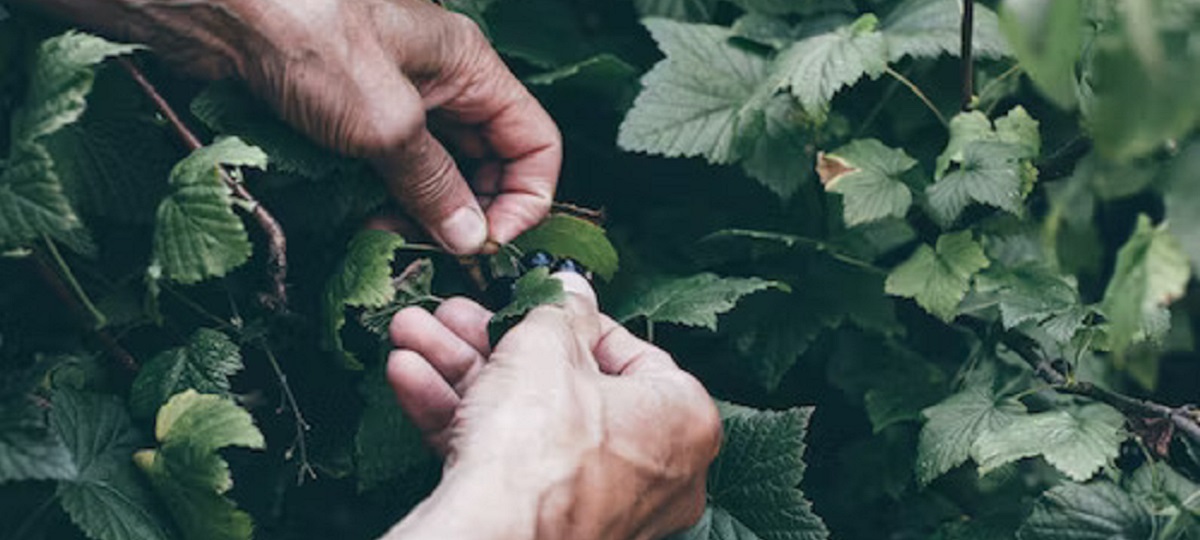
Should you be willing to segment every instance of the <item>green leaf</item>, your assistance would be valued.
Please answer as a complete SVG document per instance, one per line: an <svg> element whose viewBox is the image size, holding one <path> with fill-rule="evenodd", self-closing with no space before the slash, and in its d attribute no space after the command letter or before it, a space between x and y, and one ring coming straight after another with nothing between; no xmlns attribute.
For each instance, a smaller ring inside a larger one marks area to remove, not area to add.
<svg viewBox="0 0 1200 540"><path fill-rule="evenodd" d="M1023 175L1025 171L1023 163L1023 153L1020 147L1008 143L976 142L966 146L958 169L949 173L927 188L926 193L930 212L937 221L946 227L953 224L967 207L974 203L989 205L1019 216L1024 212L1024 202Z"/></svg>
<svg viewBox="0 0 1200 540"><path fill-rule="evenodd" d="M1021 403L1010 398L999 395L988 384L974 384L922 412L926 420L919 437L915 469L920 485L926 485L943 474L964 463L971 455L978 439L987 433L1002 429L1010 425L1025 408Z"/></svg>
<svg viewBox="0 0 1200 540"><path fill-rule="evenodd" d="M700 520L692 527L687 530L668 537L668 540L758 540L762 538L722 508L709 506L705 511Z"/></svg>
<svg viewBox="0 0 1200 540"><path fill-rule="evenodd" d="M50 157L41 145L34 143L17 144L10 155L4 169L0 174L0 246L7 247L26 245L45 234L60 237L82 226L64 194Z"/></svg>
<svg viewBox="0 0 1200 540"><path fill-rule="evenodd" d="M1193 142L1177 155L1168 166L1166 174L1165 190L1162 198L1165 205L1165 219L1171 226L1172 233L1179 241L1180 247L1187 255L1194 271L1200 271L1200 182L1196 182L1195 171L1200 171L1200 142Z"/></svg>
<svg viewBox="0 0 1200 540"><path fill-rule="evenodd" d="M903 218L912 202L912 195L907 185L899 178L918 163L902 150L892 149L872 138L854 141L832 152L819 154L817 168L826 191L843 195L843 218L848 227L892 217Z"/></svg>
<svg viewBox="0 0 1200 540"><path fill-rule="evenodd" d="M83 113L86 107L86 98L91 90L95 75L93 67L107 58L130 53L141 48L135 45L116 44L89 34L70 31L46 40L37 49L26 93L25 105L14 115L12 132L14 140L23 143L35 142L40 138L55 132L64 126L75 122Z"/></svg>
<svg viewBox="0 0 1200 540"><path fill-rule="evenodd" d="M1070 108L1075 105L1079 88L1075 73L1075 64L1079 60L1083 41L1083 6L1081 0L1004 0L1000 10L1000 26L1012 47L1022 68L1041 92L1060 107Z"/></svg>
<svg viewBox="0 0 1200 540"><path fill-rule="evenodd" d="M607 53L603 53L557 69L527 77L523 80L529 85L565 89L591 96L600 96L622 111L626 110L638 90L637 77L641 71L619 57Z"/></svg>
<svg viewBox="0 0 1200 540"><path fill-rule="evenodd" d="M604 229L586 220L565 214L555 214L543 220L540 224L524 233L512 242L524 252L529 253L540 250L561 258L573 258L604 279L611 279L618 268L619 260L617 252L607 237Z"/></svg>
<svg viewBox="0 0 1200 540"><path fill-rule="evenodd" d="M838 91L854 84L865 76L876 78L886 70L888 59L888 51L883 35L876 30L877 17L867 13L851 24L829 32L802 40L780 53L774 68L782 80L778 88L788 90L799 99L800 103L809 114L820 116L828 110L829 102Z"/></svg>
<svg viewBox="0 0 1200 540"><path fill-rule="evenodd" d="M359 231L351 240L341 263L326 283L323 306L324 326L323 347L340 355L345 367L349 369L362 369L362 365L352 353L344 349L340 332L345 323L345 308L350 307L383 308L395 297L396 290L392 286L391 266L396 250L405 244L404 238L392 232L370 229Z"/></svg>
<svg viewBox="0 0 1200 540"><path fill-rule="evenodd" d="M795 408L783 411L762 411L729 404L720 404L724 426L724 436L721 451L709 470L708 484L709 504L713 513L712 538L756 538L745 535L747 530L752 531L756 537L769 540L824 540L830 535L823 522L812 510L811 504L799 487L804 478L806 466L803 460L805 446L803 442L812 408Z"/></svg>
<svg viewBox="0 0 1200 540"><path fill-rule="evenodd" d="M262 151L235 138L227 138L195 151L172 168L170 183L171 192L158 207L154 235L153 262L168 279L186 284L196 283L212 277L221 277L246 262L251 255L252 247L241 219L233 211L230 191L221 178L221 166L243 166L261 168L266 167L267 157Z"/></svg>
<svg viewBox="0 0 1200 540"><path fill-rule="evenodd" d="M1117 253L1116 267L1106 289L1100 310L1108 317L1109 348L1116 351L1123 351L1156 315L1158 311L1182 296L1190 275L1190 267L1178 241L1169 233L1165 223L1156 227L1152 225L1149 217L1141 214L1132 235Z"/></svg>
<svg viewBox="0 0 1200 540"><path fill-rule="evenodd" d="M57 429L53 429L45 411L38 407L24 396L13 396L0 403L0 485L10 481L27 480L58 480L71 479L77 476L77 468Z"/></svg>
<svg viewBox="0 0 1200 540"><path fill-rule="evenodd" d="M117 398L61 389L53 395L53 424L65 442L78 468L78 476L59 482L57 496L71 520L91 538L99 540L153 540L174 538L170 522L162 516L162 511L131 457L143 438L134 430L122 404Z"/></svg>
<svg viewBox="0 0 1200 540"><path fill-rule="evenodd" d="M502 309L494 313L488 324L489 339L493 345L499 342L505 333L521 321L526 314L540 306L563 303L566 299L565 292L561 281L551 276L548 268L540 267L528 272L515 282L511 302Z"/></svg>
<svg viewBox="0 0 1200 540"><path fill-rule="evenodd" d="M382 307L369 307L363 311L359 318L361 324L369 331L381 337L387 337L389 324L395 314L406 307L436 302L436 298L432 293L432 284L435 268L431 259L423 258L412 262L397 276L391 280L394 291L394 298Z"/></svg>
<svg viewBox="0 0 1200 540"><path fill-rule="evenodd" d="M269 106L255 98L243 85L232 81L222 81L212 84L199 94L191 103L191 112L215 132L238 137L250 144L263 149L269 157L270 165L282 171L297 174L312 179L325 179L336 173L350 171L364 165L319 146L310 139L282 122Z"/></svg>
<svg viewBox="0 0 1200 540"><path fill-rule="evenodd" d="M1023 159L1031 159L1039 155L1041 147L1038 122L1029 115L1022 106L1017 106L993 123L982 113L977 111L959 114L952 118L949 126L950 137L946 147L937 160L935 172L935 180L939 180L953 170L951 166L960 165L965 161L965 151L968 146L981 142L1007 143L1019 148L1018 155Z"/></svg>
<svg viewBox="0 0 1200 540"><path fill-rule="evenodd" d="M402 477L417 468L433 464L434 457L425 444L420 431L407 417L398 404L395 393L386 379L384 365L371 370L363 380L359 388L365 404L354 441L355 449L356 476L360 492L375 488L391 480Z"/></svg>
<svg viewBox="0 0 1200 540"><path fill-rule="evenodd" d="M907 260L892 271L886 280L885 289L888 294L912 298L929 312L945 321L951 321L957 313L957 307L969 288L972 277L990 264L981 246L973 240L970 230L940 235L935 249L923 243Z"/></svg>
<svg viewBox="0 0 1200 540"><path fill-rule="evenodd" d="M888 47L889 62L898 62L906 56L917 58L931 58L946 54L959 57L961 50L961 19L962 5L959 0L906 0L890 12L880 25ZM974 22L972 40L972 53L977 58L1000 58L1012 54L1000 30L997 15L984 5L976 3L974 7Z"/></svg>
<svg viewBox="0 0 1200 540"><path fill-rule="evenodd" d="M1074 279L1063 275L1041 264L1027 264L1011 268L989 270L976 277L976 291L991 298L999 305L1003 324L1009 329L1027 322L1040 323L1053 317L1066 315L1079 307L1081 303Z"/></svg>
<svg viewBox="0 0 1200 540"><path fill-rule="evenodd" d="M81 213L129 223L145 224L153 221L156 207L167 192L166 179L178 158L178 145L174 137L156 117L154 111L128 74L113 65L98 71L94 87L88 98L88 108L79 120L46 137L43 142L54 164L54 168L70 201Z"/></svg>
<svg viewBox="0 0 1200 540"><path fill-rule="evenodd" d="M172 396L190 388L202 393L230 397L230 386L229 377L243 368L239 347L224 334L218 331L203 328L196 331L185 346L166 350L158 354L143 366L133 384L130 394L130 410L135 417L150 417Z"/></svg>
<svg viewBox="0 0 1200 540"><path fill-rule="evenodd" d="M978 462L980 473L985 474L1007 464L1026 457L1040 456L1071 479L1081 482L1088 480L1109 461L1117 457L1120 445L1125 436L1123 428L1125 418L1120 412L1105 404L1090 404L1077 408L1018 416L1001 429L983 433L975 442L973 453Z"/></svg>
<svg viewBox="0 0 1200 540"><path fill-rule="evenodd" d="M759 134L749 142L741 162L742 170L783 199L788 199L812 178L814 166L813 144L815 124L794 99L782 94L772 97L761 110L746 110L744 117L746 122L761 123L761 128L747 126L746 134Z"/></svg>
<svg viewBox="0 0 1200 540"><path fill-rule="evenodd" d="M642 78L643 89L619 128L618 144L622 149L672 157L705 157L710 163L731 163L741 157L741 140L752 140L755 134L746 132L745 112L754 109L762 98L761 84L766 80L768 64L765 58L728 42L733 34L728 28L709 25L681 23L664 19L649 18L643 22L666 56Z"/></svg>
<svg viewBox="0 0 1200 540"><path fill-rule="evenodd" d="M1018 539L1023 540L1060 540L1066 538L1081 540L1145 540L1152 537L1153 523L1146 509L1117 486L1107 481L1098 481L1088 484L1064 483L1044 493L1034 507L1033 513L1018 531Z"/></svg>
<svg viewBox="0 0 1200 540"><path fill-rule="evenodd" d="M170 511L186 540L247 540L252 537L253 525L250 515L238 509L234 502L222 495L231 489L233 484L228 465L216 450L231 446L259 449L266 447L263 436L255 426L250 415L228 399L189 390L172 397L158 412L155 430L159 448L138 451L133 459L150 479L151 483Z"/></svg>
<svg viewBox="0 0 1200 540"><path fill-rule="evenodd" d="M625 303L611 310L615 319L623 322L642 316L652 323L670 323L703 328L715 331L717 326L717 315L731 310L743 296L771 288L786 289L782 283L755 278L741 278L721 277L711 273L703 273L685 277L659 277L649 279L636 293L626 296Z"/></svg>
<svg viewBox="0 0 1200 540"><path fill-rule="evenodd" d="M707 22L711 20L718 4L717 0L634 0L634 5L640 18L653 17L659 17L690 22Z"/></svg>

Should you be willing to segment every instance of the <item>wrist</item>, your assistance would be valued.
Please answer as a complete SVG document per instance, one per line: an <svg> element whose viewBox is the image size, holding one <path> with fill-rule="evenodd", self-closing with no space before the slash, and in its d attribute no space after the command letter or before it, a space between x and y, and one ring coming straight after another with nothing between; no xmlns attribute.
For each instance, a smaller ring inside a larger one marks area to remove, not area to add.
<svg viewBox="0 0 1200 540"><path fill-rule="evenodd" d="M531 492L526 486L512 485L499 470L497 475L481 469L452 468L448 469L436 490L384 536L384 540L431 540L465 538L481 540L535 540L536 536L539 493Z"/></svg>

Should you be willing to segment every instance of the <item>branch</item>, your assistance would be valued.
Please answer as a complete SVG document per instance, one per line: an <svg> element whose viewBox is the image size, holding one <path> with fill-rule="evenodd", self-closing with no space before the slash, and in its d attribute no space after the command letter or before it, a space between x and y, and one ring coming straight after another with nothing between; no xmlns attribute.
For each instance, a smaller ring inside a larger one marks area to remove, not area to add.
<svg viewBox="0 0 1200 540"><path fill-rule="evenodd" d="M222 169L221 178L235 198L243 202L268 239L268 261L272 286L271 293L264 296L264 303L272 309L285 310L287 303L287 238L282 228L274 217L246 188L241 182L235 180ZM137 66L127 59L119 57L118 62L138 85L172 127L187 148L193 152L204 145L179 117L172 107L145 76Z"/></svg>
<svg viewBox="0 0 1200 540"><path fill-rule="evenodd" d="M1200 421L1191 413L1196 409L1194 405L1185 405L1178 407L1171 407L1154 402L1131 397L1099 387L1089 382L1071 380L1056 369L1038 345L1031 338L1012 332L1005 332L1000 340L1031 366L1040 377L1057 391L1062 393L1083 396L1110 405L1127 416L1140 419L1153 418L1162 418L1170 421L1174 427L1188 436L1196 443L1200 443Z"/></svg>
<svg viewBox="0 0 1200 540"><path fill-rule="evenodd" d="M82 326L87 329L107 354L117 361L123 368L131 373L136 373L140 367L138 361L126 350L105 330L94 325L95 319L91 312L83 306L80 299L75 295L48 261L42 251L38 249L31 258L36 272L59 300L66 305Z"/></svg>
<svg viewBox="0 0 1200 540"><path fill-rule="evenodd" d="M961 48L962 70L962 100L961 107L964 112L970 111L974 96L973 81L973 51L972 42L973 38L974 0L962 0Z"/></svg>

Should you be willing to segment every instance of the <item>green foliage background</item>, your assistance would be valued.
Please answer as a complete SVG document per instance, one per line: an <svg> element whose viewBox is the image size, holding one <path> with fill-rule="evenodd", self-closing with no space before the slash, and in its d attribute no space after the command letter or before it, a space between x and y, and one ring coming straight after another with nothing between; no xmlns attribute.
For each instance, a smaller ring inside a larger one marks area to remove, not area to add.
<svg viewBox="0 0 1200 540"><path fill-rule="evenodd" d="M387 320L398 309L463 293L502 308L475 280L512 277L516 255L537 248L580 259L597 271L603 309L666 348L720 400L727 437L709 479L709 511L683 538L792 539L857 538L1200 539L1200 442L1170 424L1197 425L1196 410L1166 408L1197 401L1200 384L1192 274L1200 262L1200 3L1195 0L1007 0L974 4L973 60L964 79L959 38L963 4L956 0L452 0L446 4L474 18L560 124L567 148L559 199L603 212L606 231L562 214L493 256L465 266L414 238L361 228L388 201L365 165L324 152L281 124L236 84L179 80L138 47L113 44L18 11L0 23L0 309L0 539L122 539L369 538L381 534L436 484L440 466L402 416L382 375ZM225 179L240 183L277 217L288 239L287 310L274 295L267 238ZM190 154L112 56L131 55L208 146ZM533 273L521 284L511 317L560 294ZM961 112L965 80L970 82L969 112Z"/></svg>

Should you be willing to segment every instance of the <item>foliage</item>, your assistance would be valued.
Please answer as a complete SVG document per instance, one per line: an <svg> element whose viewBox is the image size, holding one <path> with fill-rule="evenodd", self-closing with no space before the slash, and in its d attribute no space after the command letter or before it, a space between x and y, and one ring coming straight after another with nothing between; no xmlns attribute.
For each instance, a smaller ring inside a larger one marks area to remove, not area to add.
<svg viewBox="0 0 1200 540"><path fill-rule="evenodd" d="M494 309L493 342L536 306L563 301L563 289L544 269L522 274L522 257L538 250L578 261L595 273L602 310L667 350L720 401L726 437L708 476L708 509L681 538L796 539L854 538L1187 539L1200 538L1200 446L1194 402L1200 377L1192 276L1200 266L1200 49L1200 4L1192 0L986 0L973 5L970 63L961 58L961 0L456 0L445 3L479 21L514 71L559 122L567 152L554 216L491 255L458 259L410 233L379 231L386 193L365 162L335 155L293 131L235 81L201 85L171 76L138 46L112 43L18 10L0 20L0 324L0 520L5 538L192 539L376 538L431 490L441 467L399 407L384 376L388 324L398 310L466 294ZM129 56L207 146L185 153L173 128L111 57ZM280 233L288 240L284 282L277 250ZM263 227L263 213L276 217L283 233Z"/></svg>

